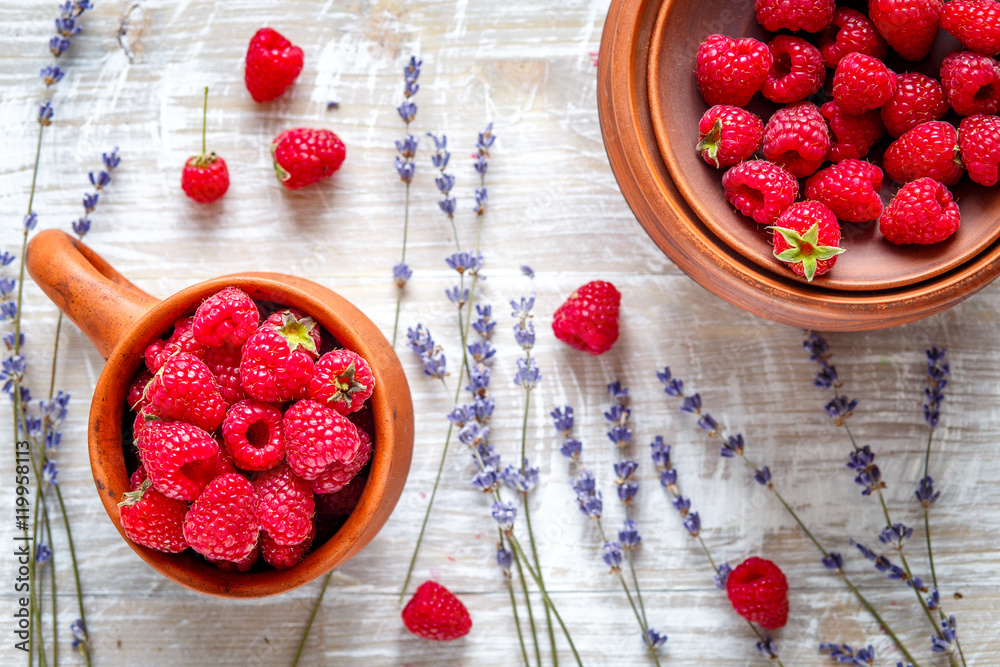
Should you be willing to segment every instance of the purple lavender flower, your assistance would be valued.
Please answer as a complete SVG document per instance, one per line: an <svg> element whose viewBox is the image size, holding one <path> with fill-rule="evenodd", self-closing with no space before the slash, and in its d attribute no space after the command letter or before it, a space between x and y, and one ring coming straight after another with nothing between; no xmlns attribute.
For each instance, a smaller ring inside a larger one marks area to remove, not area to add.
<svg viewBox="0 0 1000 667"><path fill-rule="evenodd" d="M736 434L729 437L722 445L720 451L721 457L730 458L743 454L745 445L743 437L741 434Z"/></svg>
<svg viewBox="0 0 1000 667"><path fill-rule="evenodd" d="M526 265L522 265L520 268L523 275L528 276L526 277L532 278L535 276L535 272L530 266ZM479 173L484 173L483 171ZM477 170L478 172L478 167Z"/></svg>
<svg viewBox="0 0 1000 667"><path fill-rule="evenodd" d="M677 477L677 471L674 469L666 469L661 472L660 478L660 482L663 487L669 490L676 489Z"/></svg>
<svg viewBox="0 0 1000 667"><path fill-rule="evenodd" d="M928 508L936 502L942 493L934 490L933 480L929 475L920 480L918 489L914 494L923 507Z"/></svg>
<svg viewBox="0 0 1000 667"><path fill-rule="evenodd" d="M37 213L31 212L24 217L23 221L23 225L26 230L30 232L37 226L38 218Z"/></svg>
<svg viewBox="0 0 1000 667"><path fill-rule="evenodd" d="M328 100L326 103L327 110L340 109L340 102L335 100Z"/></svg>
<svg viewBox="0 0 1000 667"><path fill-rule="evenodd" d="M500 475L500 479L511 488L519 493L526 494L533 490L538 485L539 475L539 468L531 466L526 458L524 461L524 472L512 465L507 466Z"/></svg>
<svg viewBox="0 0 1000 667"><path fill-rule="evenodd" d="M671 445L665 444L662 436L657 435L650 444L652 461L658 470L663 471L670 468L670 459Z"/></svg>
<svg viewBox="0 0 1000 667"><path fill-rule="evenodd" d="M2 251L0 254L0 267L7 266L11 264L16 258L16 256L6 251Z"/></svg>
<svg viewBox="0 0 1000 667"><path fill-rule="evenodd" d="M701 525L700 522L700 518L698 512L692 512L684 517L683 522L684 526L692 537L697 537L699 534Z"/></svg>
<svg viewBox="0 0 1000 667"><path fill-rule="evenodd" d="M867 496L877 490L885 488L885 483L881 481L881 474L878 466L874 464L875 455L867 444L863 448L855 449L849 456L847 467L858 473L854 480L857 485L865 487L861 494Z"/></svg>
<svg viewBox="0 0 1000 667"><path fill-rule="evenodd" d="M809 332L808 336L803 342L803 347L809 354L810 360L820 362L828 355L829 349L829 345L823 337L813 332Z"/></svg>
<svg viewBox="0 0 1000 667"><path fill-rule="evenodd" d="M401 288L405 286L408 281L412 276L412 271L406 263L399 263L393 266L393 277L397 286Z"/></svg>
<svg viewBox="0 0 1000 667"><path fill-rule="evenodd" d="M446 374L446 361L444 353L436 345L430 333L422 324L418 324L416 329L409 327L407 335L411 348L421 359L425 375L435 378L443 378Z"/></svg>
<svg viewBox="0 0 1000 667"><path fill-rule="evenodd" d="M889 527L887 527L882 530L878 538L881 543L894 548L898 550L902 549L904 544L912 535L913 531L913 527L908 527L901 523L897 523Z"/></svg>
<svg viewBox="0 0 1000 667"><path fill-rule="evenodd" d="M412 134L408 134L401 140L396 140L395 145L400 157L407 159L413 157L417 151L418 145L417 139Z"/></svg>
<svg viewBox="0 0 1000 667"><path fill-rule="evenodd" d="M505 548L501 545L499 545L496 554L496 560L499 567L505 571L509 571L513 562L513 553Z"/></svg>
<svg viewBox="0 0 1000 667"><path fill-rule="evenodd" d="M488 442L490 428L482 425L476 422L468 422L459 430L458 437L459 441L470 447L477 446L484 442Z"/></svg>
<svg viewBox="0 0 1000 667"><path fill-rule="evenodd" d="M514 383L528 390L532 389L536 387L541 378L541 373L537 366L535 359L531 358L527 360L520 358L517 361L518 369L514 378Z"/></svg>
<svg viewBox="0 0 1000 667"><path fill-rule="evenodd" d="M450 192L454 185L455 179L453 175L443 173L435 178L435 185L440 192L446 195Z"/></svg>
<svg viewBox="0 0 1000 667"><path fill-rule="evenodd" d="M474 418L481 423L485 423L489 422L495 408L495 402L493 397L478 395L473 398L472 409Z"/></svg>
<svg viewBox="0 0 1000 667"><path fill-rule="evenodd" d="M622 484L630 478L638 467L638 461L627 459L623 459L613 464L613 468L617 478L617 483Z"/></svg>
<svg viewBox="0 0 1000 667"><path fill-rule="evenodd" d="M875 651L872 645L868 645L867 648L859 649L857 651L847 644L820 643L819 648L820 653L826 653L836 662L843 664L851 664L860 667L869 667L874 663L875 657Z"/></svg>
<svg viewBox="0 0 1000 667"><path fill-rule="evenodd" d="M473 270L477 268L483 259L481 253L478 254L469 252L457 252L445 258L445 261L448 266L459 274L463 274L468 270Z"/></svg>
<svg viewBox="0 0 1000 667"><path fill-rule="evenodd" d="M487 190L485 187L480 187L475 189L475 196L476 204L473 208L473 211L477 213L477 215L483 215L486 211L489 198Z"/></svg>
<svg viewBox="0 0 1000 667"><path fill-rule="evenodd" d="M939 608L940 604L940 597L939 592L935 587L926 598L926 602L928 609L935 610Z"/></svg>
<svg viewBox="0 0 1000 667"><path fill-rule="evenodd" d="M566 438L560 448L560 452L563 456L575 460L579 459L582 449L582 444L580 441L570 438Z"/></svg>
<svg viewBox="0 0 1000 667"><path fill-rule="evenodd" d="M772 659L777 658L778 654L776 646L770 637L768 637L763 640L756 643L757 650L764 656Z"/></svg>
<svg viewBox="0 0 1000 667"><path fill-rule="evenodd" d="M602 549L602 558L607 565L611 568L611 572L618 572L623 559L623 554L621 546L618 542L605 542Z"/></svg>
<svg viewBox="0 0 1000 667"><path fill-rule="evenodd" d="M46 544L39 544L36 550L35 560L39 565L43 565L51 559L52 551Z"/></svg>
<svg viewBox="0 0 1000 667"><path fill-rule="evenodd" d="M549 414L552 416L555 428L564 436L568 436L574 426L574 410L572 406L567 405L561 408L557 407Z"/></svg>
<svg viewBox="0 0 1000 667"><path fill-rule="evenodd" d="M628 398L629 392L627 387L623 387L620 381L616 380L608 385L607 389L610 396L616 400L621 401Z"/></svg>
<svg viewBox="0 0 1000 667"><path fill-rule="evenodd" d="M458 286L453 286L452 288L445 290L445 294L452 303L456 303L460 309L468 300L470 292L469 288L461 288Z"/></svg>
<svg viewBox="0 0 1000 667"><path fill-rule="evenodd" d="M417 105L410 101L405 101L397 107L398 114L404 122L408 124L414 120L417 112Z"/></svg>
<svg viewBox="0 0 1000 667"><path fill-rule="evenodd" d="M617 493L620 500L626 504L630 504L633 500L639 488L638 482L631 481L617 485Z"/></svg>
<svg viewBox="0 0 1000 667"><path fill-rule="evenodd" d="M647 628L645 635L648 643L652 648L656 648L664 644L668 639L668 635L659 633L656 629L651 628Z"/></svg>
<svg viewBox="0 0 1000 667"><path fill-rule="evenodd" d="M768 466L764 466L754 473L754 478L760 486L765 486L770 483L771 479L771 473Z"/></svg>
<svg viewBox="0 0 1000 667"><path fill-rule="evenodd" d="M56 58L60 57L71 45L71 40L60 35L55 35L50 40L49 45L51 54Z"/></svg>
<svg viewBox="0 0 1000 667"><path fill-rule="evenodd" d="M941 636L935 635L931 636L931 652L951 654L957 649L955 643L957 639L957 623L954 616L950 616L947 621L941 621Z"/></svg>
<svg viewBox="0 0 1000 667"><path fill-rule="evenodd" d="M687 516L691 507L690 499L686 498L681 495L676 495L678 496L671 501L674 508L683 516Z"/></svg>
<svg viewBox="0 0 1000 667"><path fill-rule="evenodd" d="M58 470L54 461L49 460L42 469L42 477L45 482L52 485L58 485Z"/></svg>
<svg viewBox="0 0 1000 667"><path fill-rule="evenodd" d="M683 395L683 381L679 379L673 378L669 367L664 367L664 370L656 373L658 379L664 386L664 392L671 396L679 396Z"/></svg>
<svg viewBox="0 0 1000 667"><path fill-rule="evenodd" d="M472 481L473 486L485 493L492 493L498 486L499 482L497 472L493 467L487 466L476 474Z"/></svg>
<svg viewBox="0 0 1000 667"><path fill-rule="evenodd" d="M51 118L53 117L54 111L50 101L47 101L40 105L38 115L38 121L40 125L47 126L51 124Z"/></svg>
<svg viewBox="0 0 1000 667"><path fill-rule="evenodd" d="M475 341L469 344L467 347L469 353L475 362L482 363L487 361L494 357L496 350L492 347L488 341L482 340L484 341Z"/></svg>
<svg viewBox="0 0 1000 667"><path fill-rule="evenodd" d="M112 171L119 166L121 159L118 155L119 147L116 146L111 153L102 153L102 160L107 170Z"/></svg>
<svg viewBox="0 0 1000 667"><path fill-rule="evenodd" d="M837 552L829 552L829 554L821 559L823 564L827 569L838 571L842 570L844 561L842 555Z"/></svg>
<svg viewBox="0 0 1000 667"><path fill-rule="evenodd" d="M72 649L77 650L84 651L87 645L88 638L87 635L87 631L82 620L81 619L77 619L70 624L71 633L74 638L72 644Z"/></svg>
<svg viewBox="0 0 1000 667"><path fill-rule="evenodd" d="M40 72L41 77L46 86L51 86L58 82L63 78L65 73L57 66L50 65L43 68Z"/></svg>
<svg viewBox="0 0 1000 667"><path fill-rule="evenodd" d="M90 213L96 208L99 198L99 193L88 193L83 196L82 204L84 208L86 213Z"/></svg>
<svg viewBox="0 0 1000 667"><path fill-rule="evenodd" d="M825 361L820 361L820 369L814 379L814 385L819 388L824 389L828 389L832 387L836 384L838 378L836 370L834 366L830 365Z"/></svg>
<svg viewBox="0 0 1000 667"><path fill-rule="evenodd" d="M497 322L491 320L491 306L488 304L476 306L478 319L472 323L472 327L481 337L485 338L491 335Z"/></svg>
<svg viewBox="0 0 1000 667"><path fill-rule="evenodd" d="M925 389L925 402L923 407L925 420L931 429L936 429L940 416L940 406L944 399L944 389L948 382L948 377L950 373L950 366L945 360L947 349L934 346L925 352L928 360L927 367L927 375L928 385Z"/></svg>
<svg viewBox="0 0 1000 667"><path fill-rule="evenodd" d="M515 340L522 349L526 351L533 349L535 341L535 332L533 323L527 322L525 323L519 323L514 325L513 329Z"/></svg>
<svg viewBox="0 0 1000 667"><path fill-rule="evenodd" d="M104 187L109 184L111 180L111 176L109 172L105 170L102 170L97 173L96 177L94 172L89 172L89 179L91 183L97 190L101 190Z"/></svg>
<svg viewBox="0 0 1000 667"><path fill-rule="evenodd" d="M618 536L619 542L625 551L632 551L638 548L641 542L641 537L638 531L636 522L632 520L625 520L623 528L618 531Z"/></svg>
<svg viewBox="0 0 1000 667"><path fill-rule="evenodd" d="M725 590L729 574L733 571L729 564L725 562L718 566L717 571L713 578L716 586L718 589Z"/></svg>
<svg viewBox="0 0 1000 667"><path fill-rule="evenodd" d="M718 426L717 422L711 415L706 413L700 417L697 423L700 428L708 433L712 436L716 434Z"/></svg>
<svg viewBox="0 0 1000 667"><path fill-rule="evenodd" d="M83 238L88 233L91 228L91 220L86 217L82 217L72 222L72 228L79 238Z"/></svg>
<svg viewBox="0 0 1000 667"><path fill-rule="evenodd" d="M702 404L700 394L697 393L690 396L685 396L679 409L683 412L696 414L700 412Z"/></svg>
<svg viewBox="0 0 1000 667"><path fill-rule="evenodd" d="M488 466L497 469L500 467L500 457L496 452L494 447L486 442L481 442L476 445L476 450L479 456L479 460L483 461L483 466Z"/></svg>
<svg viewBox="0 0 1000 667"><path fill-rule="evenodd" d="M509 532L513 527L516 516L516 509L513 503L508 501L498 501L493 503L492 510L493 517L502 530Z"/></svg>
<svg viewBox="0 0 1000 667"><path fill-rule="evenodd" d="M0 379L5 381L1 391L13 395L14 386L22 381L24 372L26 368L26 357L22 354L18 354L7 358L0 362Z"/></svg>

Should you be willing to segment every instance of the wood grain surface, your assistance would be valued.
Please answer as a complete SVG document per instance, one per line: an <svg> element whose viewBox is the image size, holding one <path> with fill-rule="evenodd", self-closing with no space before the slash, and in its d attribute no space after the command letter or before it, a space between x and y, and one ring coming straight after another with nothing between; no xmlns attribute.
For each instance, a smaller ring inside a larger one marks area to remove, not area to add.
<svg viewBox="0 0 1000 667"><path fill-rule="evenodd" d="M158 2L144 2L140 57L130 64L114 37L127 2L99 2L61 64L68 72L55 91L53 124L45 133L35 206L42 226L68 229L103 151L119 145L123 163L96 210L88 243L141 289L162 298L209 277L245 270L298 274L339 291L391 335L397 293L390 271L400 252L404 190L393 168L404 62L412 52L424 60L414 133L422 138L412 193L409 262L415 271L402 302L401 326L428 325L454 365L460 355L454 310L442 293L454 280L442 258L455 247L451 228L437 208L426 131L447 132L456 182L458 236L464 248L474 244L473 188L479 183L469 157L479 129L492 120L498 137L487 178L491 201L482 236L488 278L480 294L497 315L493 440L508 461L519 447L523 394L512 382L518 352L507 321L507 300L536 291L537 358L544 377L531 399L527 445L544 481L530 501L547 582L588 665L648 664L629 604L600 558L599 537L576 509L548 413L554 405L574 404L586 465L597 473L606 495L606 526L616 528L625 515L612 489L612 447L605 435L606 383L618 379L630 387L641 486L634 509L644 540L636 561L650 623L671 637L661 652L664 665L762 665L753 637L712 583L710 570L661 490L645 449L656 433L673 443L682 488L702 517L703 536L717 558L734 564L753 554L779 562L790 582L791 620L774 635L787 666L831 664L816 651L820 641L876 645L879 665L895 665L897 657L871 619L835 577L828 574L792 520L664 395L653 373L669 363L717 419L744 433L751 458L770 465L781 491L823 542L847 555L847 568L924 665L947 665L928 651L930 630L908 591L855 557L849 538L874 543L882 522L873 500L862 498L844 465L849 446L821 409L828 396L810 384L814 368L801 351L802 332L749 315L714 296L679 271L644 233L625 202L608 165L598 120L594 63L608 1L515 2ZM878 452L893 513L910 525L921 520L913 495L926 435L921 416L925 346L947 345L953 374L930 468L944 495L932 516L943 601L957 617L968 664L997 665L999 478L1000 355L995 346L1000 290L995 284L945 313L885 332L829 335L846 391L861 400L852 429ZM400 343L417 417L413 467L400 503L384 529L365 550L335 572L302 664L506 665L519 662L514 629L494 550L487 500L471 488L472 461L457 447L449 457L414 580L436 579L463 597L475 621L471 634L456 643L437 645L415 638L402 627L396 600L440 456L451 399ZM88 407L103 361L79 330L64 327L56 384L74 395L57 462L79 553L96 665L288 665L319 584L258 601L215 600L183 589L146 566L119 537L96 495L85 449ZM4 35L0 72L0 248L15 251L30 182L38 104L55 3L30 0L0 9ZM607 355L592 358L560 344L550 335L551 314L574 288L596 277L612 281L623 291L622 338ZM275 183L267 146L278 131L295 126L331 127L348 145L345 167L326 184L289 194ZM250 35L264 24L276 28L306 51L305 69L288 95L271 104L254 105L242 84L242 60ZM200 148L201 90L211 86L207 142L228 161L233 186L221 201L208 207L190 203L178 188L181 165ZM39 396L47 381L56 310L36 287L27 285L24 310L30 385ZM24 664L10 637L16 560L0 555L0 664ZM76 616L65 542L56 538L61 662L74 665L68 626ZM12 455L3 465L0 504L13 508ZM927 564L915 541L910 562L926 578ZM12 545L13 521L2 521L0 543ZM558 641L560 664L571 664L566 643ZM534 280L520 274L522 263L536 269Z"/></svg>

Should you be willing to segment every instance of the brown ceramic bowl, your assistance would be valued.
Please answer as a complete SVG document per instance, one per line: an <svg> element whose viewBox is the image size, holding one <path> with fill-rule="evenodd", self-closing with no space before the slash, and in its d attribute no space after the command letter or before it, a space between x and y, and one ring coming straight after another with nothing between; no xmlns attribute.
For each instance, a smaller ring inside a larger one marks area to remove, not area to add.
<svg viewBox="0 0 1000 667"><path fill-rule="evenodd" d="M89 419L89 452L95 483L109 517L134 551L162 575L192 590L219 597L248 598L276 595L303 585L343 563L368 544L389 517L400 495L409 469L413 443L413 411L408 385L401 365L387 340L367 317L335 292L309 281L287 275L263 273L236 274L201 282L161 301L136 288L84 244L62 232L51 230L38 233L29 244L27 262L29 273L49 297L88 337L108 361L97 383ZM370 402L374 425L374 448L367 483L355 510L335 535L308 554L300 564L287 571L223 572L189 550L180 554L165 554L135 544L123 536L117 504L130 485L121 435L128 385L143 363L143 351L150 342L167 334L176 320L193 312L201 301L227 286L237 286L254 299L279 303L308 313L346 348L357 352L370 363L376 382Z"/></svg>
<svg viewBox="0 0 1000 667"><path fill-rule="evenodd" d="M771 258L767 239L754 223L736 213L721 194L720 174L700 160L693 148L697 140L697 122L707 108L699 93L694 75L694 58L699 44L711 33L765 37L756 24L751 0L613 0L603 32L598 71L598 98L603 137L613 170L629 205L649 235L681 269L712 292L749 312L794 326L831 330L877 329L913 321L948 308L988 284L1000 271L1000 189L984 189L965 180L953 190L960 198L964 226L953 240L928 248L895 247L879 238L874 225L844 230L849 248L832 272L808 285ZM931 57L940 57L948 49L945 43Z"/></svg>

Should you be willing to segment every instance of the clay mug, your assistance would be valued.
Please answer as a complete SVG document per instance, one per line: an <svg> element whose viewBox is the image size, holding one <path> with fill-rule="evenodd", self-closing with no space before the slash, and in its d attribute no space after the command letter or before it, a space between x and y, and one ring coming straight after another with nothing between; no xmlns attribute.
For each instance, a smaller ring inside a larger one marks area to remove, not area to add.
<svg viewBox="0 0 1000 667"><path fill-rule="evenodd" d="M389 517L400 496L410 465L413 443L413 410L408 384L398 358L382 333L362 312L334 291L304 279L276 273L242 273L206 280L161 301L134 286L85 244L61 231L49 230L38 233L28 245L27 268L34 281L92 342L107 362L97 383L89 417L89 455L95 483L109 517L131 548L160 574L192 590L217 597L250 598L276 595L308 583L348 560L370 542ZM176 320L192 313L205 298L228 286L237 286L256 300L273 302L307 312L345 348L355 351L370 363L376 383L370 403L374 424L374 446L368 479L357 507L336 534L305 557L296 567L283 571L224 572L188 550L180 554L166 554L137 545L124 537L117 505L129 485L122 439L128 385L144 363L143 351L154 340L168 336Z"/></svg>

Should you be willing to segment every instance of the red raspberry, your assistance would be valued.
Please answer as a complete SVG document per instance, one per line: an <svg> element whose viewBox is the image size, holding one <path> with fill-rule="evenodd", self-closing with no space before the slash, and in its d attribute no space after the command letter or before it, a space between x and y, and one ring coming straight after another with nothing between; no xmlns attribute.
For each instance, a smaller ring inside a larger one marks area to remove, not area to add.
<svg viewBox="0 0 1000 667"><path fill-rule="evenodd" d="M315 511L314 495L309 483L297 475L286 464L262 473L254 480L253 485L257 498L257 506L256 511L261 530L266 531L278 545L287 546L303 543L313 528L312 522Z"/></svg>
<svg viewBox="0 0 1000 667"><path fill-rule="evenodd" d="M940 26L954 36L966 49L991 56L996 56L1000 51L1000 3L995 0L951 0L943 5L940 17Z"/></svg>
<svg viewBox="0 0 1000 667"><path fill-rule="evenodd" d="M137 411L149 402L145 397L145 388L153 376L147 369L142 368L136 375L129 387L127 394L127 403L130 409Z"/></svg>
<svg viewBox="0 0 1000 667"><path fill-rule="evenodd" d="M133 438L137 438L140 431L151 421L159 420L159 418L149 404L142 405L136 412L137 413L133 423Z"/></svg>
<svg viewBox="0 0 1000 667"><path fill-rule="evenodd" d="M158 420L148 421L136 436L136 442L144 468L156 489L168 497L180 500L194 500L214 477L218 467L219 445L207 432L191 424Z"/></svg>
<svg viewBox="0 0 1000 667"><path fill-rule="evenodd" d="M1000 165L1000 117L995 116L973 115L965 118L960 123L958 133L961 156L971 178L974 182L987 186L995 185L998 181L998 165Z"/></svg>
<svg viewBox="0 0 1000 667"><path fill-rule="evenodd" d="M917 125L942 118L948 110L949 106L942 87L938 81L921 73L904 73L897 76L897 88L895 94L881 109L881 117L891 136L897 138Z"/></svg>
<svg viewBox="0 0 1000 667"><path fill-rule="evenodd" d="M776 258L786 263L793 272L804 277L811 282L814 277L826 273L835 265L838 255L845 250L839 247L841 237L839 224L833 211L820 202L806 200L792 205L781 214L773 227L769 227L773 232L773 253Z"/></svg>
<svg viewBox="0 0 1000 667"><path fill-rule="evenodd" d="M285 450L288 463L296 474L310 481L315 480L320 473L334 463L343 464L353 460L357 455L362 443L357 429L346 417L314 401L306 399L297 402L284 413Z"/></svg>
<svg viewBox="0 0 1000 667"><path fill-rule="evenodd" d="M235 562L224 559L218 559L207 556L205 559L217 566L219 570L226 572L246 572L250 570L257 561L260 554L259 541L258 547L253 549L247 557Z"/></svg>
<svg viewBox="0 0 1000 667"><path fill-rule="evenodd" d="M189 158L183 168L181 181L182 189L189 198L198 203L210 203L222 197L229 188L229 175L225 161L213 152L209 153L206 148L205 137L205 126L207 115L208 87L205 88L202 131L202 152L198 155Z"/></svg>
<svg viewBox="0 0 1000 667"><path fill-rule="evenodd" d="M282 132L272 141L271 150L275 172L279 181L285 188L292 190L304 187L330 177L339 169L346 156L346 149L339 137L330 130L320 129L297 128Z"/></svg>
<svg viewBox="0 0 1000 667"><path fill-rule="evenodd" d="M706 163L719 167L724 167L739 163L748 158L760 147L764 126L760 118L751 112L731 105L716 105L707 110L699 122L699 142L695 147Z"/></svg>
<svg viewBox="0 0 1000 667"><path fill-rule="evenodd" d="M805 193L806 199L818 201L831 209L838 219L850 222L860 222L878 219L883 208L879 193L884 175L878 167L868 162L854 159L847 159L818 172L807 180Z"/></svg>
<svg viewBox="0 0 1000 667"><path fill-rule="evenodd" d="M373 391L375 381L368 363L358 354L346 349L338 349L325 354L315 363L313 375L308 388L308 397L331 408L344 415L361 409Z"/></svg>
<svg viewBox="0 0 1000 667"><path fill-rule="evenodd" d="M283 311L281 324L274 328L268 319L245 343L242 350L243 357L240 366L241 381L245 391L251 397L267 403L277 403L305 396L307 388L312 376L317 349L313 332L318 327L311 317L299 318L290 311Z"/></svg>
<svg viewBox="0 0 1000 667"><path fill-rule="evenodd" d="M834 163L849 158L857 159L866 156L872 147L885 133L885 128L877 110L873 110L860 115L850 115L844 112L835 101L828 101L820 108L821 113L828 122L832 136L830 149L826 158Z"/></svg>
<svg viewBox="0 0 1000 667"><path fill-rule="evenodd" d="M209 484L191 506L185 518L183 529L184 536L191 548L211 560L223 560L238 563L254 553L257 548L260 528L255 511L256 502L254 488L249 481L237 474L226 474L218 477Z"/></svg>
<svg viewBox="0 0 1000 667"><path fill-rule="evenodd" d="M204 362L214 376L221 395L228 406L233 405L246 397L242 386L239 369L242 355L240 348L225 345L221 347L207 348L204 353Z"/></svg>
<svg viewBox="0 0 1000 667"><path fill-rule="evenodd" d="M188 508L187 502L168 498L154 488L141 464L130 479L130 491L123 494L122 501L118 504L121 526L127 537L137 544L166 553L180 553L188 547L183 535L183 521Z"/></svg>
<svg viewBox="0 0 1000 667"><path fill-rule="evenodd" d="M227 287L204 301L197 309L192 324L192 334L196 342L207 347L219 347L227 344L239 348L259 326L259 315L256 305L248 295L236 287Z"/></svg>
<svg viewBox="0 0 1000 667"><path fill-rule="evenodd" d="M358 503L363 492L367 480L366 476L358 474L347 485L335 492L327 494L315 493L316 511L317 515L328 517L340 517L350 515Z"/></svg>
<svg viewBox="0 0 1000 667"><path fill-rule="evenodd" d="M843 58L838 65L833 78L833 98L845 113L857 115L879 108L891 99L896 90L897 76L878 59L861 53L850 53Z"/></svg>
<svg viewBox="0 0 1000 667"><path fill-rule="evenodd" d="M236 474L243 474L242 471L237 470L234 464L234 460L226 447L221 435L214 438L219 446L219 453L218 464L212 479L225 474L235 473Z"/></svg>
<svg viewBox="0 0 1000 667"><path fill-rule="evenodd" d="M778 103L786 104L798 102L818 92L822 87L826 73L819 50L804 39L788 35L779 35L767 44L773 59L773 64L760 90L764 97Z"/></svg>
<svg viewBox="0 0 1000 667"><path fill-rule="evenodd" d="M821 31L831 23L835 9L835 0L754 0L755 9L757 20L767 31L774 32L784 29L795 31L801 30L813 33Z"/></svg>
<svg viewBox="0 0 1000 667"><path fill-rule="evenodd" d="M906 60L918 61L927 56L936 38L942 6L941 0L869 0L869 16L876 28L896 52Z"/></svg>
<svg viewBox="0 0 1000 667"><path fill-rule="evenodd" d="M726 199L744 215L751 217L760 224L772 224L785 209L795 201L799 192L799 186L797 180L789 171L778 165L764 160L751 160L732 167L723 175L722 182Z"/></svg>
<svg viewBox="0 0 1000 667"><path fill-rule="evenodd" d="M885 209L879 221L879 229L885 238L895 244L931 244L939 242L949 237L960 227L960 211L950 192L942 183L926 177L917 179L903 186Z"/></svg>
<svg viewBox="0 0 1000 667"><path fill-rule="evenodd" d="M144 350L144 356L147 366L151 373L156 373L163 365L169 356L178 352L185 352L200 358L204 358L205 348L194 340L192 332L193 317L179 319L174 325L174 331L167 340L155 340Z"/></svg>
<svg viewBox="0 0 1000 667"><path fill-rule="evenodd" d="M427 581L421 584L402 612L403 623L410 632L423 638L438 641L448 641L460 638L470 631L472 622L467 610L460 600L444 587L432 581Z"/></svg>
<svg viewBox="0 0 1000 667"><path fill-rule="evenodd" d="M817 107L808 101L777 110L766 123L763 140L763 154L768 160L785 168L798 179L814 173L826 158L831 145L829 133L825 120Z"/></svg>
<svg viewBox="0 0 1000 667"><path fill-rule="evenodd" d="M1000 63L988 56L967 51L958 51L950 54L943 59L941 67L941 82L949 103L956 113L965 116L975 114L994 115L1000 108Z"/></svg>
<svg viewBox="0 0 1000 667"><path fill-rule="evenodd" d="M619 335L618 321L621 296L613 284L603 281L592 281L578 288L567 299L554 313L552 327L556 338L576 349L588 352L593 355L600 355L611 349Z"/></svg>
<svg viewBox="0 0 1000 667"><path fill-rule="evenodd" d="M892 143L883 154L883 168L886 174L896 182L905 183L924 176L932 178L950 186L958 182L963 172L963 166L959 156L959 149L956 129L949 123L942 121L932 121L921 124L910 130Z"/></svg>
<svg viewBox="0 0 1000 667"><path fill-rule="evenodd" d="M177 353L168 359L146 387L145 396L159 417L193 424L210 433L221 424L226 412L226 405L220 393L214 377L204 362L191 354Z"/></svg>
<svg viewBox="0 0 1000 667"><path fill-rule="evenodd" d="M842 58L849 53L858 52L883 60L887 52L886 43L867 16L856 10L845 7L840 7L835 10L831 25L824 29L819 38L819 48L825 66L835 69Z"/></svg>
<svg viewBox="0 0 1000 667"><path fill-rule="evenodd" d="M311 531L305 540L295 545L280 545L266 532L261 531L260 540L260 552L266 563L278 570L287 570L299 564L311 547L316 533L315 525L311 522Z"/></svg>
<svg viewBox="0 0 1000 667"><path fill-rule="evenodd" d="M243 470L254 471L266 470L278 465L284 460L285 454L283 419L281 412L272 406L252 400L243 400L232 406L227 413L222 425L222 431L226 449L232 456L236 465Z"/></svg>
<svg viewBox="0 0 1000 667"><path fill-rule="evenodd" d="M780 628L786 624L788 615L787 580L778 566L771 561L751 556L729 574L726 584L727 595L735 611L746 620L756 623L769 630Z"/></svg>
<svg viewBox="0 0 1000 667"><path fill-rule="evenodd" d="M343 463L333 463L320 472L312 483L312 490L317 494L329 494L338 492L350 484L369 461L372 453L372 442L370 437L363 429L357 428L360 444L358 450L352 459Z"/></svg>
<svg viewBox="0 0 1000 667"><path fill-rule="evenodd" d="M245 84L253 99L257 102L269 101L277 98L295 81L303 66L303 51L271 28L262 28L255 33L250 42L246 57Z"/></svg>
<svg viewBox="0 0 1000 667"><path fill-rule="evenodd" d="M285 324L286 319L291 321L292 319L300 321L305 326L304 319L311 318L300 310L289 308L285 308L271 313L261 324L261 328L268 328L276 331L281 329ZM322 345L322 335L320 326L314 326L303 333L309 336L318 352Z"/></svg>
<svg viewBox="0 0 1000 667"><path fill-rule="evenodd" d="M720 34L708 35L697 51L696 75L699 87L706 102L710 105L726 104L740 107L745 106L760 88L767 76L773 61L770 51L764 43L751 38L734 39Z"/></svg>

